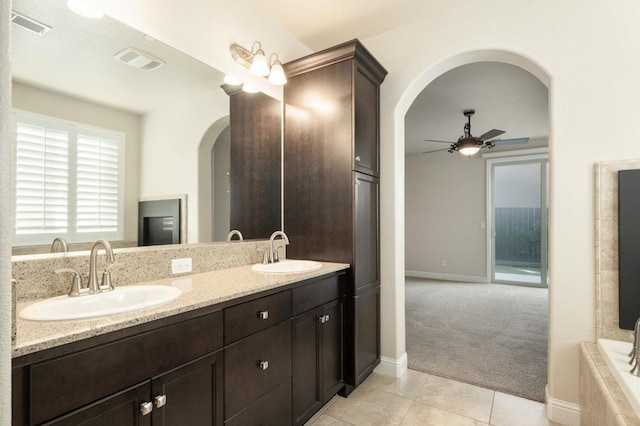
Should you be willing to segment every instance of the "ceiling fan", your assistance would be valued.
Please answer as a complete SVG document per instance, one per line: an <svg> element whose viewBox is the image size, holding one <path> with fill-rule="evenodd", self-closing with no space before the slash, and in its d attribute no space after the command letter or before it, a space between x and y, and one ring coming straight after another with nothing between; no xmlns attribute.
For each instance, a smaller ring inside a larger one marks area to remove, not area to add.
<svg viewBox="0 0 640 426"><path fill-rule="evenodd" d="M445 149L423 152L425 154L447 150L450 153L457 151L464 155L469 156L473 155L478 152L481 148L486 148L490 149L497 145L518 144L522 144L528 142L529 138L504 139L504 140L499 139L489 140L506 132L504 130L492 129L478 137L471 135L471 118L475 113L475 109L467 109L462 112L467 118L467 122L464 126L464 135L459 138L457 142L428 139L424 141L446 143L450 144L450 147Z"/></svg>

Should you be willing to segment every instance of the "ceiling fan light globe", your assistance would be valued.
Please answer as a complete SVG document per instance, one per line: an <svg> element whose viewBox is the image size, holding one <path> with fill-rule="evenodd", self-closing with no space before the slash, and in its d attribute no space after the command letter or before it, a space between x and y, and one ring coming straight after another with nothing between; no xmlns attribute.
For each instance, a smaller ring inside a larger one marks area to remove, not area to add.
<svg viewBox="0 0 640 426"><path fill-rule="evenodd" d="M476 154L480 149L480 147L476 146L465 146L467 147L459 148L458 150L462 155L469 156Z"/></svg>

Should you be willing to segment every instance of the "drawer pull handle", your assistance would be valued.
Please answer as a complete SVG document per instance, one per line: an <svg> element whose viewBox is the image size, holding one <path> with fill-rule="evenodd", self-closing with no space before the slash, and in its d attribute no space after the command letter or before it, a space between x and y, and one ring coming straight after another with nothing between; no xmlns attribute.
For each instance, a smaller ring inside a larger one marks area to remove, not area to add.
<svg viewBox="0 0 640 426"><path fill-rule="evenodd" d="M143 417L151 413L153 409L153 404L150 402L145 402L140 405L140 411Z"/></svg>
<svg viewBox="0 0 640 426"><path fill-rule="evenodd" d="M167 400L166 395L159 395L155 397L154 402L156 407L159 408L163 407L166 404Z"/></svg>
<svg viewBox="0 0 640 426"><path fill-rule="evenodd" d="M269 312L267 311L261 311L259 312L258 313L258 317L263 320L264 320L268 319L269 315Z"/></svg>
<svg viewBox="0 0 640 426"><path fill-rule="evenodd" d="M265 370L267 370L269 366L269 362L267 361L260 361L259 364L259 368L264 371Z"/></svg>

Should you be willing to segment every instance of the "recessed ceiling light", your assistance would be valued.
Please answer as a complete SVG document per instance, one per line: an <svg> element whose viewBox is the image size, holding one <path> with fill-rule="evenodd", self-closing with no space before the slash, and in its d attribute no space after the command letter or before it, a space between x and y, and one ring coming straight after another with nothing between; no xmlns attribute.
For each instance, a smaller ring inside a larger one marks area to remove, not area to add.
<svg viewBox="0 0 640 426"><path fill-rule="evenodd" d="M83 0L68 0L67 5L72 11L84 17L92 19L99 19L103 17L104 13L88 3Z"/></svg>

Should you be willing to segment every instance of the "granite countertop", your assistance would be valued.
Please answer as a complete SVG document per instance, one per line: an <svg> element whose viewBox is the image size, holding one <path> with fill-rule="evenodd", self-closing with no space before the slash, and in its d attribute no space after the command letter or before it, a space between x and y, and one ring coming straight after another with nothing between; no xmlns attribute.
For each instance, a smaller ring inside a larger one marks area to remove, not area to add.
<svg viewBox="0 0 640 426"><path fill-rule="evenodd" d="M323 262L321 268L310 272L287 274L265 274L252 271L250 265L141 283L135 285L163 285L179 287L183 292L178 298L162 305L142 310L109 316L78 320L50 321L35 321L16 319L17 328L16 338L12 348L12 357L18 357L46 349L125 328L231 300L241 297L284 286L307 279L349 268L349 264L329 263ZM17 303L17 313L26 306L40 300L33 300Z"/></svg>

